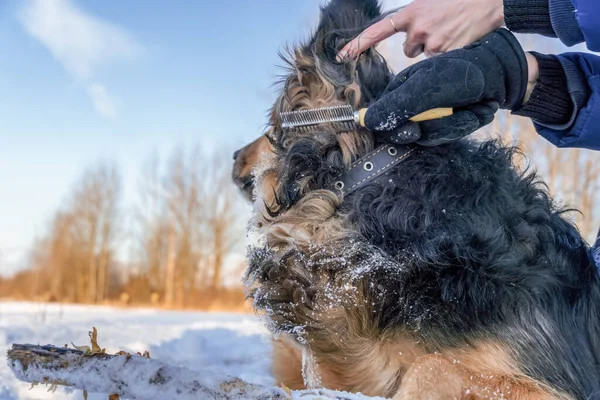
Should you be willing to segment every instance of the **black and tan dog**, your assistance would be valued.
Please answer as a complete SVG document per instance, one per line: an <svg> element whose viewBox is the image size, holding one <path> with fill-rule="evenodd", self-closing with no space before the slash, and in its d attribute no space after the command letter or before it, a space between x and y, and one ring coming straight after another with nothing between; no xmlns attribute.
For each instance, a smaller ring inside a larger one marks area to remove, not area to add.
<svg viewBox="0 0 600 400"><path fill-rule="evenodd" d="M250 251L247 284L256 309L265 313L275 337L274 371L278 380L289 387L316 386L404 399L489 398L537 399L563 398L576 399L600 397L600 283L589 247L552 201L543 184L533 173L519 171L514 161L517 151L492 140L481 143L465 140L449 145L419 149L385 176L346 196L331 188L338 174L377 146L373 135L363 130L337 134L324 129L300 134L283 134L281 129L279 112L348 103L356 107L365 106L382 94L392 75L384 59L371 49L357 61L340 63L335 60L336 52L365 26L382 16L376 0L333 0L323 10L318 30L310 41L294 50L288 60L290 68L272 112L269 133L237 154L233 178L249 194L254 186L255 214L253 225L264 241Z"/></svg>

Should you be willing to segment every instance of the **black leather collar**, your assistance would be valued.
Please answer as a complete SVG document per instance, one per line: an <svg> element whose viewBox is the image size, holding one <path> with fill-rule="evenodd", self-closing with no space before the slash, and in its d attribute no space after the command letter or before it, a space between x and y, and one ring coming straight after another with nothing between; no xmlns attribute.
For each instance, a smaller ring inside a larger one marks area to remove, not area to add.
<svg viewBox="0 0 600 400"><path fill-rule="evenodd" d="M417 146L389 144L385 144L378 147L374 150L353 163L345 172L339 175L334 183L335 189L345 195L349 194L386 173L393 167L405 159L417 149Z"/></svg>

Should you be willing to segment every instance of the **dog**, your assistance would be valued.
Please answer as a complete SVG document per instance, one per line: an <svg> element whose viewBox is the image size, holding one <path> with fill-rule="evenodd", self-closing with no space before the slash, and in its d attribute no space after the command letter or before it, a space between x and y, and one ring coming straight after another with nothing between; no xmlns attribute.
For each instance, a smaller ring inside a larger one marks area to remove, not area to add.
<svg viewBox="0 0 600 400"><path fill-rule="evenodd" d="M245 283L254 308L264 315L274 337L273 369L277 381L293 389L320 387L399 399L579 399L600 398L600 281L589 245L549 195L543 182L533 172L519 168L520 151L495 140L476 141L467 139L437 147L417 147L403 161L352 193L344 194L334 187L338 177L379 146L378 137L363 129L338 134L325 127L302 133L283 133L280 112L344 104L359 108L367 106L382 94L393 75L384 58L372 48L353 61L336 61L336 53L365 27L384 17L376 0L332 0L321 9L320 23L309 41L291 50L278 98L271 111L267 134L235 154L233 179L255 206L250 227L260 238L249 250Z"/></svg>

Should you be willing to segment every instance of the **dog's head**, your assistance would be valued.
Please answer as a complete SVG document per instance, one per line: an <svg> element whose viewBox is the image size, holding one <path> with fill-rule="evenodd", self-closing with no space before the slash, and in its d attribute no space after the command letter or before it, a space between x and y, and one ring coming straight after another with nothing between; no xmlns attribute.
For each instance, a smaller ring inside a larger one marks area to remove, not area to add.
<svg viewBox="0 0 600 400"><path fill-rule="evenodd" d="M366 51L358 60L340 61L335 59L339 50L366 27L381 18L380 6L376 0L333 0L322 9L318 27L310 39L304 43L289 50L283 58L285 62L285 73L282 77L279 95L270 112L269 128L264 138L261 138L235 153L234 180L239 187L262 208L265 219L276 218L297 205L310 194L318 193L334 202L338 195L327 190L334 178L346 167L374 147L373 135L364 130L339 133L323 128L301 133L286 133L282 131L280 113L335 105L350 104L356 108L366 106L383 92L391 77L391 73L384 59L373 49Z"/></svg>

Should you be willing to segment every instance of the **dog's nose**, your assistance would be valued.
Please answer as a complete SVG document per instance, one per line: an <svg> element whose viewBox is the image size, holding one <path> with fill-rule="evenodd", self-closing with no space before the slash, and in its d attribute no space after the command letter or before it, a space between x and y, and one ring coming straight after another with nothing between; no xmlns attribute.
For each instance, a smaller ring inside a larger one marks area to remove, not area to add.
<svg viewBox="0 0 600 400"><path fill-rule="evenodd" d="M241 149L238 150L233 153L233 160L236 160L241 152Z"/></svg>

